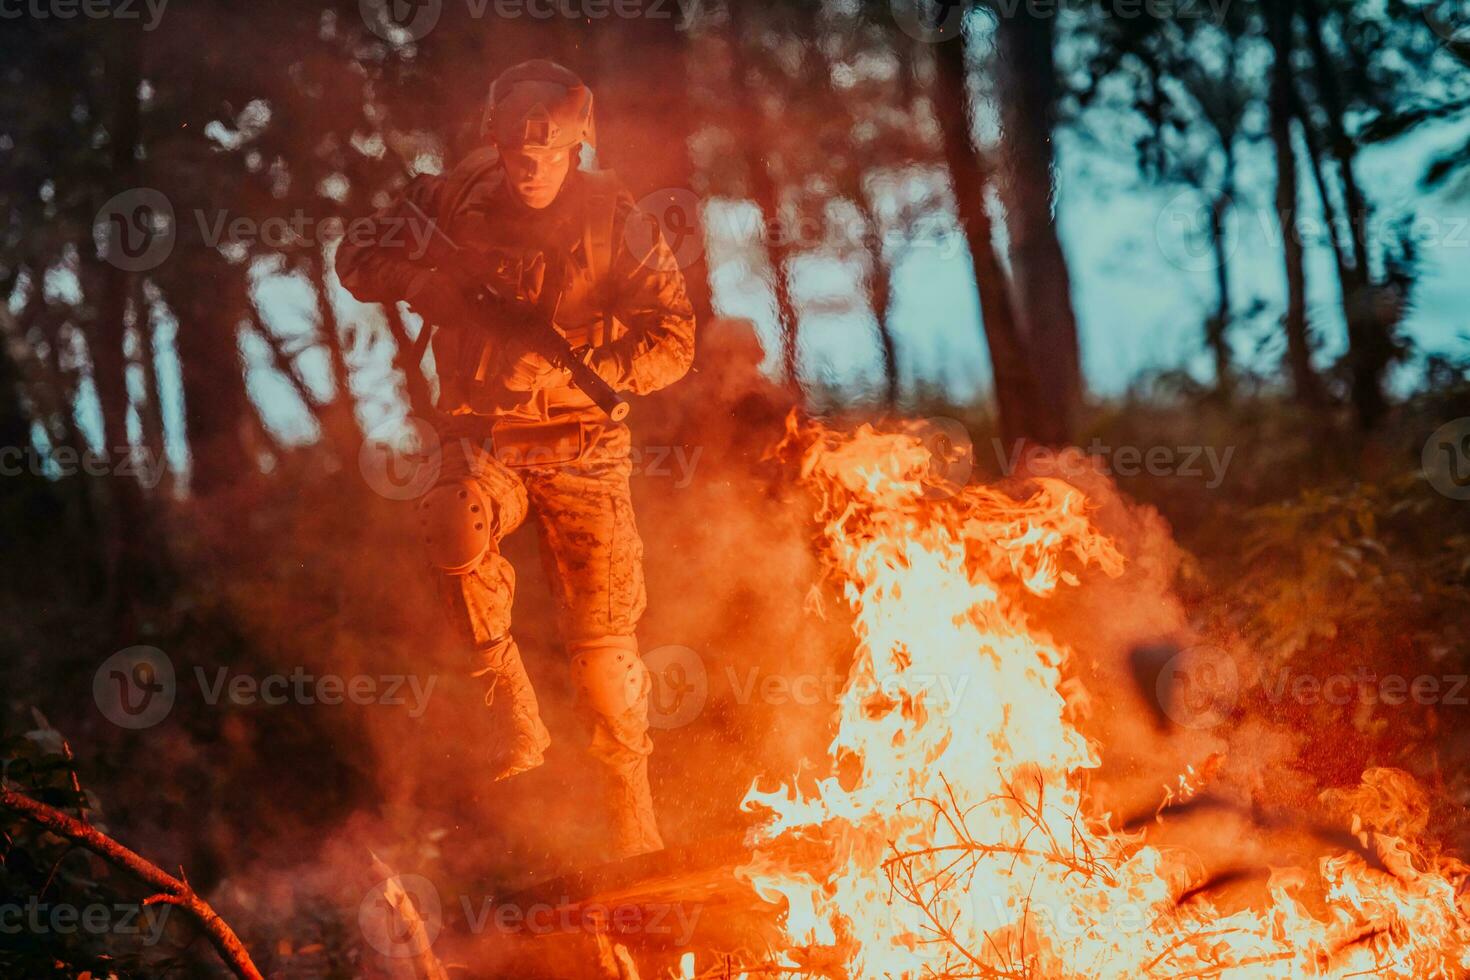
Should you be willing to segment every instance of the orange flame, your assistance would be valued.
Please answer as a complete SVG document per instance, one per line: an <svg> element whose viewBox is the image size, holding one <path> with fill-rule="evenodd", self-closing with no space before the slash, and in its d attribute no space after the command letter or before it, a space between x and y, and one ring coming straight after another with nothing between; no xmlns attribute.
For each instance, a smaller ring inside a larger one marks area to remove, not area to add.
<svg viewBox="0 0 1470 980"><path fill-rule="evenodd" d="M1113 828L1086 807L1086 774L1099 765L1099 748L1077 730L1061 691L1067 651L1027 624L1022 596L1046 597L1089 565L1114 576L1124 567L1121 553L1090 523L1083 494L1065 481L1041 478L1023 501L979 485L936 492L925 447L913 436L862 429L848 435L792 421L784 449L801 452L803 478L818 494L826 559L853 610L858 647L836 714L830 774L804 794L792 784L767 792L752 786L745 805L767 817L756 835L754 859L740 871L761 895L785 902L785 948L775 966L816 975L863 977L1430 977L1470 970L1470 923L1452 880L1453 862L1423 871L1409 840L1380 833L1371 838L1386 870L1369 866L1358 852L1321 860L1313 912L1302 898L1311 876L1294 868L1271 872L1268 907L1224 913L1199 896L1180 902L1192 879L1182 858ZM1176 800L1198 791L1192 770L1166 791Z"/></svg>

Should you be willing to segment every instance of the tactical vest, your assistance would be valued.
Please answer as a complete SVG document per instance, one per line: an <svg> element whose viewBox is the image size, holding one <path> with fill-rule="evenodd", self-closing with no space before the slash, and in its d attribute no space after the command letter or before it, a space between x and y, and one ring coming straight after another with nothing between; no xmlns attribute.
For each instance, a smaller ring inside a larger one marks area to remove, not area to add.
<svg viewBox="0 0 1470 980"><path fill-rule="evenodd" d="M618 198L625 192L613 171L574 171L562 193L574 196L563 204L576 214L575 225L561 244L569 263L557 322L574 347L599 346L607 341L613 329L610 311L612 297L607 295L608 275L614 252L613 237ZM494 148L483 148L472 153L448 176L437 219L463 245L475 246L476 235L465 233L464 223L475 214L476 199L492 198L504 176ZM514 276L514 270L485 269L490 278L507 285ZM496 215L487 213L485 239L493 239ZM502 261L510 265L528 256L516 256L516 249L507 249Z"/></svg>
<svg viewBox="0 0 1470 980"><path fill-rule="evenodd" d="M567 265L555 324L574 348L602 346L627 329L612 317L609 273L614 255L615 223L619 197L627 193L612 171L578 171L571 174L558 200L549 210L560 214L552 249L562 254ZM435 220L470 254L487 281L499 293L532 302L540 250L497 242L497 215L492 206L505 175L494 148L483 148L467 156L446 178ZM547 428L547 422L580 420L582 430L601 421L601 411L576 387L543 388L512 408L506 405L491 376L480 383L466 382L467 403L475 414L497 418L496 430L511 438L508 427L525 427L527 439L560 442L574 437L569 431L557 434ZM454 363L441 363L440 347L434 347L439 373L456 370L462 379L477 369L470 351L480 349L473 343L460 348ZM585 431L574 438L582 446L570 454L574 459L596 433ZM566 462L567 453L558 451L556 462Z"/></svg>

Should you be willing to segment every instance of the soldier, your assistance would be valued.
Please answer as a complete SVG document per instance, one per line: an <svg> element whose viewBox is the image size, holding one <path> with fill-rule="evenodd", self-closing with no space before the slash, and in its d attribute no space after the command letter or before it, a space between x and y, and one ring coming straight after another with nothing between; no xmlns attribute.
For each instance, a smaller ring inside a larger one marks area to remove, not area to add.
<svg viewBox="0 0 1470 980"><path fill-rule="evenodd" d="M432 340L445 461L438 482L418 503L423 537L447 607L473 656L473 670L490 684L486 697L505 736L492 754L497 780L540 765L550 740L510 627L515 571L499 550L499 541L533 512L580 703L593 719L590 753L606 777L616 856L624 857L661 848L647 777L649 679L634 634L645 605L642 552L630 498L630 434L626 425L613 421L559 368L515 338L487 343L473 296L440 255L410 256L403 223L427 215L459 246L456 267L467 265L499 295L556 310L555 324L586 364L617 390L643 394L675 382L688 371L694 352L694 318L680 271L667 245L611 174L577 168L582 143L595 146L591 92L574 73L555 63L536 59L508 69L492 85L481 126L483 145L445 176L420 176L377 219L376 240L341 244L336 266L344 286L363 302L406 302L437 328Z"/></svg>

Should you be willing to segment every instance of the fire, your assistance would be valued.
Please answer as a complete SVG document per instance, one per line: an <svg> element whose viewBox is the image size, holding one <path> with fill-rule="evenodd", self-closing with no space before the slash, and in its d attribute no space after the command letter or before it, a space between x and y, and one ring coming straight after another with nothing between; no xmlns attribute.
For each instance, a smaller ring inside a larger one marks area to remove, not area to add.
<svg viewBox="0 0 1470 980"><path fill-rule="evenodd" d="M1470 910L1455 889L1466 868L1449 860L1431 861L1410 837L1352 827L1366 847L1323 858L1314 875L1293 868L1270 871L1267 907L1217 910L1199 886L1198 864L1115 828L1087 805L1087 776L1099 763L1099 747L1079 732L1064 692L1065 649L1027 624L1026 604L1078 583L1076 572L1089 567L1117 576L1123 555L1092 523L1082 493L1064 480L1038 479L1026 500L981 486L936 488L928 451L916 437L866 427L851 435L792 421L785 448L801 454L802 476L818 497L825 558L854 613L857 648L837 710L829 774L746 795L746 805L766 817L743 875L762 896L785 901L785 949L761 970L849 977L1449 977L1470 969ZM1169 800L1196 794L1201 778L1190 770L1166 791ZM680 972L696 975L691 956Z"/></svg>

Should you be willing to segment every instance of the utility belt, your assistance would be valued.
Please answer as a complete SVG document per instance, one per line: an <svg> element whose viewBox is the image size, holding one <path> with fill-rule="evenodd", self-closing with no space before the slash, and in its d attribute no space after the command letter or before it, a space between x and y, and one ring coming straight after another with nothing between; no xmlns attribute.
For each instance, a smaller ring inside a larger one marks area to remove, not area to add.
<svg viewBox="0 0 1470 980"><path fill-rule="evenodd" d="M526 421L511 419L497 419L491 424L490 437L495 458L504 465L514 468L525 468L569 465L581 462L595 443L601 426L572 416L567 418Z"/></svg>
<svg viewBox="0 0 1470 980"><path fill-rule="evenodd" d="M531 394L531 401L508 413L473 416L475 422L467 423L488 436L481 441L501 464L514 469L546 467L589 466L603 462L616 462L629 456L632 436L625 424L611 421L585 394L573 387L539 389Z"/></svg>

